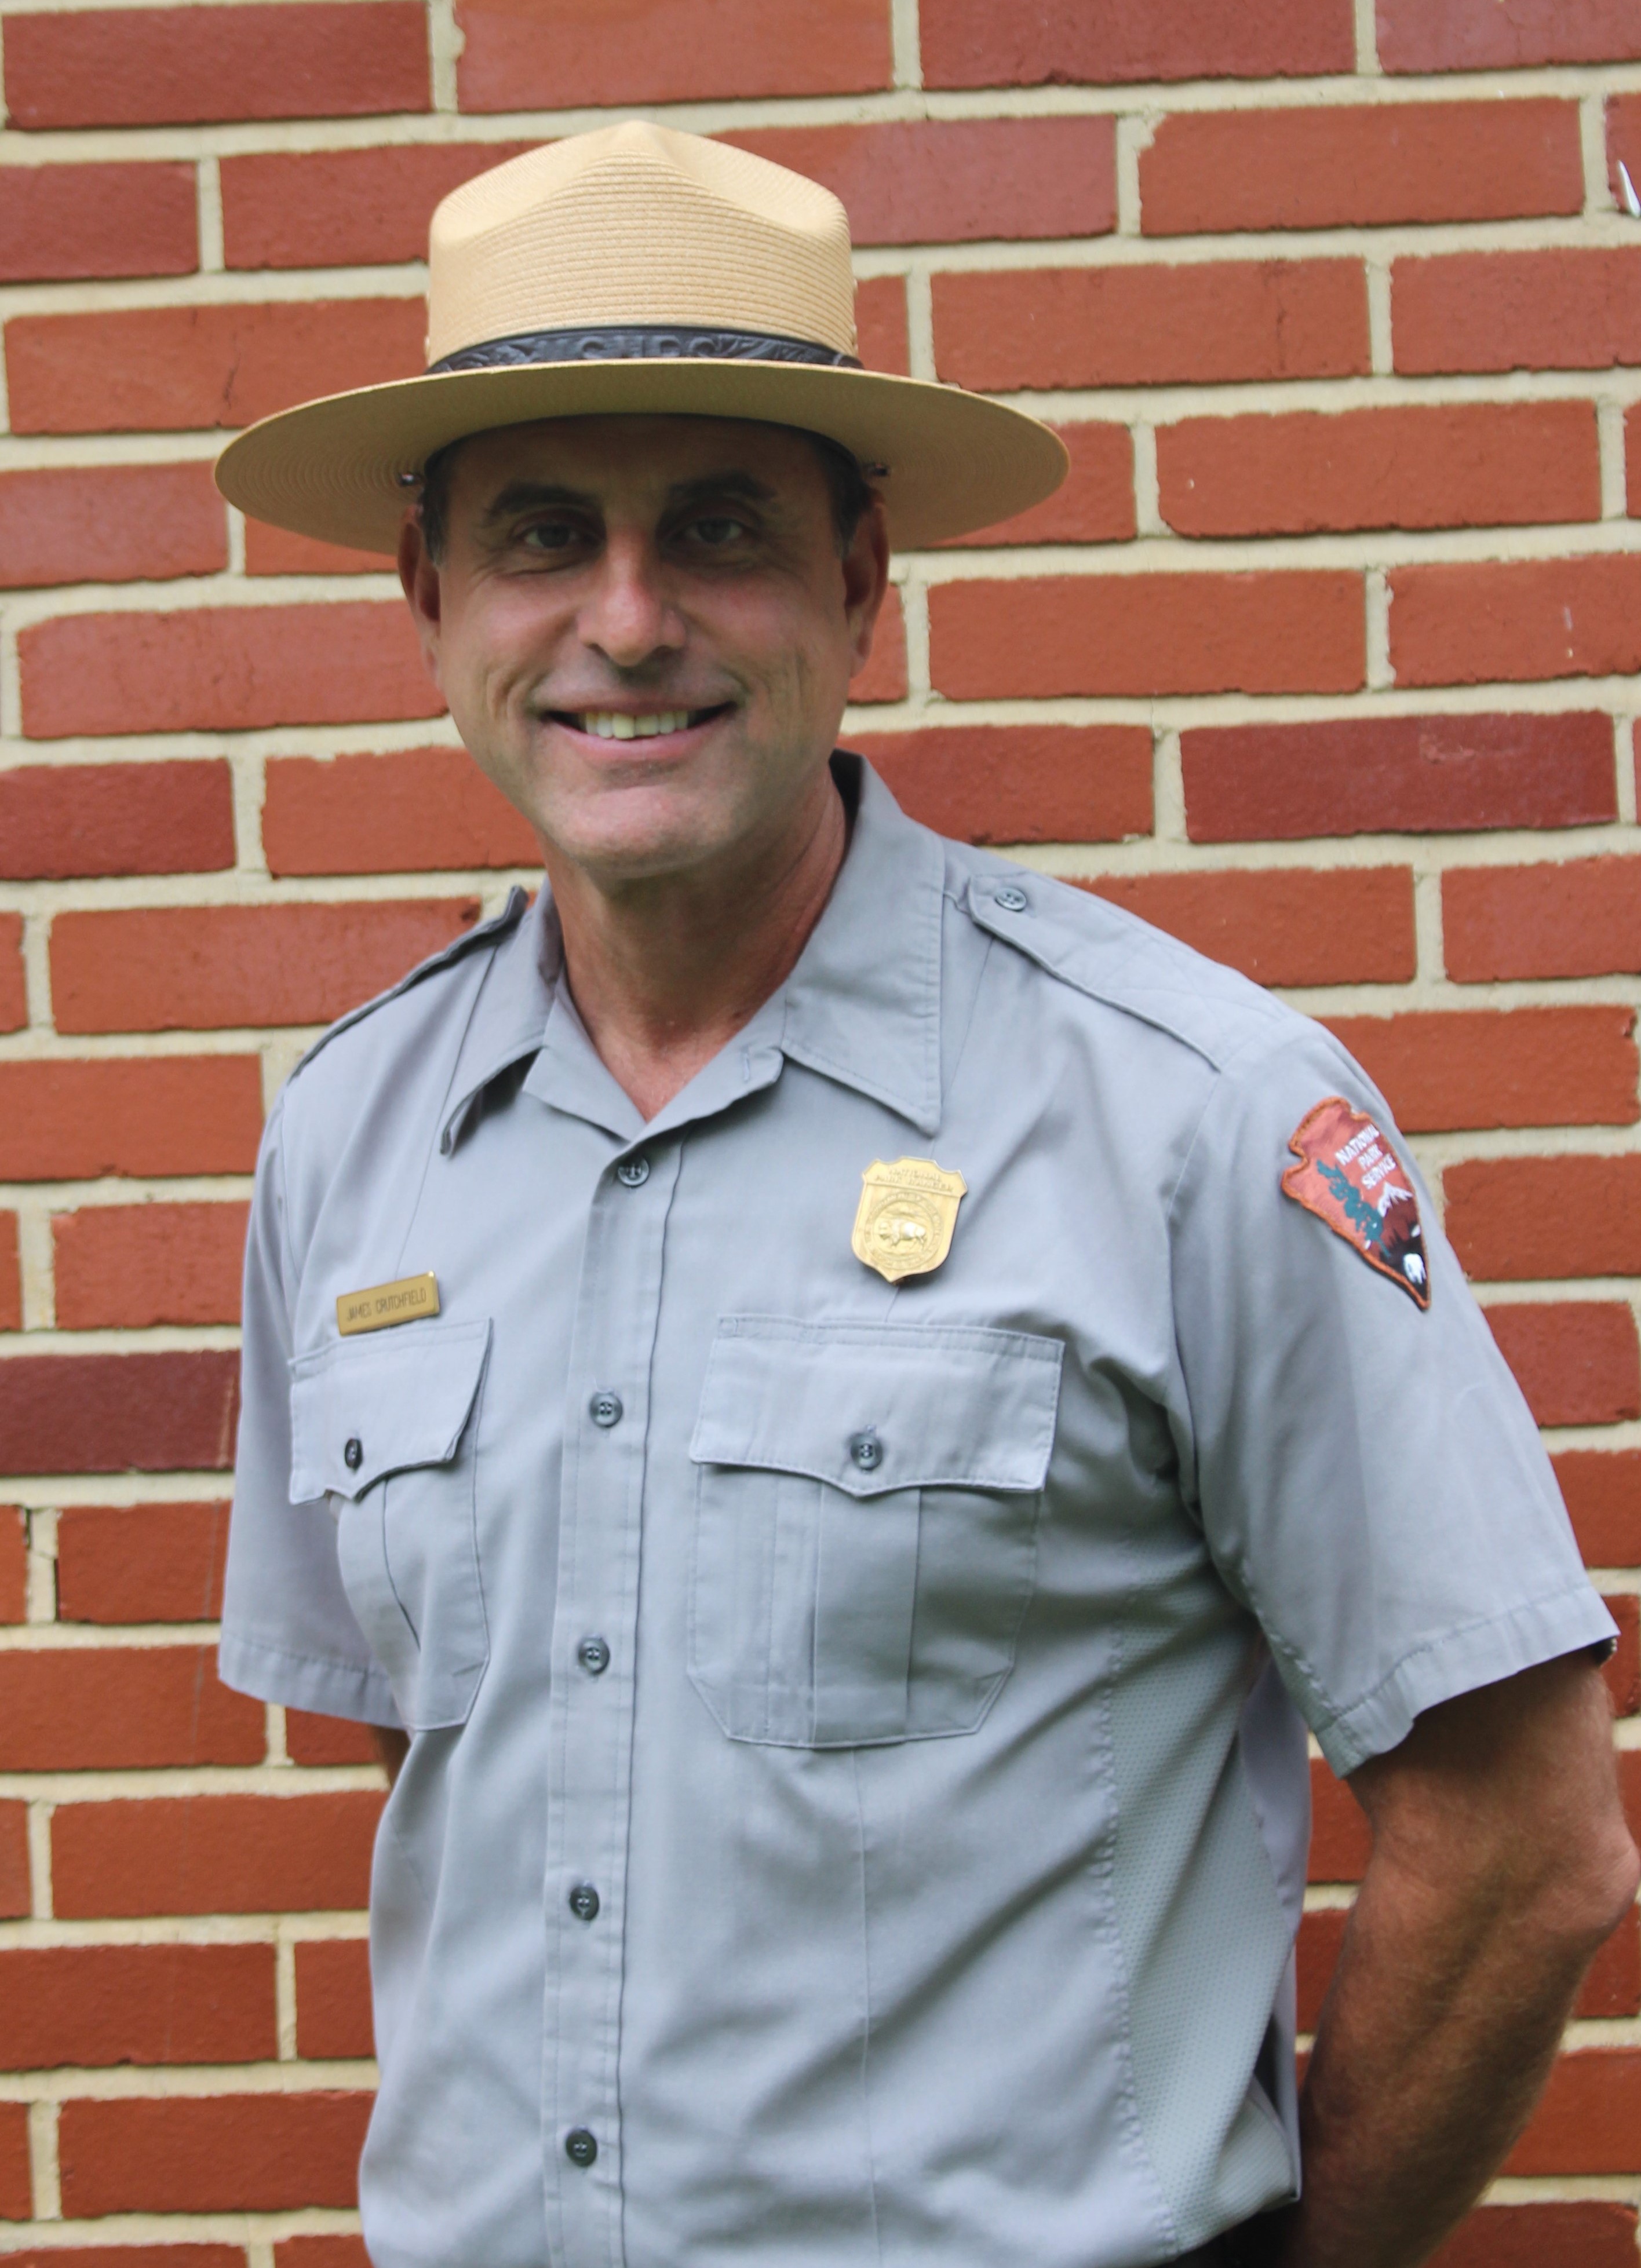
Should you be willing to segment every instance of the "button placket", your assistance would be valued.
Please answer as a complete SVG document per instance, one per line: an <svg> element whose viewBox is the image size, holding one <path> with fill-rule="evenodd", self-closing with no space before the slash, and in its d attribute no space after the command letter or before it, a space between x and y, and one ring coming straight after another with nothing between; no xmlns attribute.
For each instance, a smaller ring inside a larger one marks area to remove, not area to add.
<svg viewBox="0 0 1641 2268"><path fill-rule="evenodd" d="M543 2059L543 2169L553 2268L617 2268L622 2259L617 2076L639 1535L648 1418L647 1387L659 1314L666 1215L676 1174L676 1145L650 1157L627 1160L601 1181L592 1199L577 1300L562 1489L548 1755L548 1841L545 1889L548 2056ZM636 1180L621 1169L643 1164Z"/></svg>

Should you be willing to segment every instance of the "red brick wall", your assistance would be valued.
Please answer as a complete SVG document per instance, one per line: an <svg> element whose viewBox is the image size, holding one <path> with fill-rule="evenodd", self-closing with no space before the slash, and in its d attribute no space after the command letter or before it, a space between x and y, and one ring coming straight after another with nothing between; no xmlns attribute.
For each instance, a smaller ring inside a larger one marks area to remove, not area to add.
<svg viewBox="0 0 1641 2268"><path fill-rule="evenodd" d="M646 108L811 170L846 198L858 239L867 358L1024 399L1063 428L1076 469L1059 497L975 541L911 559L850 728L919 815L1097 887L1326 1016L1391 1092L1553 1449L1586 1552L1626 1632L1611 1679L1630 1799L1640 1814L1641 1183L1636 1040L1641 903L1633 719L1641 708L1641 232L1615 210L1615 159L1641 173L1641 4L1631 1L1219 0L351 0L56 9L0 4L0 300L7 423L0 439L0 2248L48 2240L57 2268L339 2268L358 2262L351 2174L372 2076L361 1917L379 1781L357 1733L230 1697L211 1677L233 1409L237 1248L262 1110L313 1030L494 905L530 860L527 833L457 754L380 563L244 523L215 498L207 466L227 431L301 395L415 367L426 214L477 167L602 113ZM1641 2170L1641 1961L1633 1915L1597 1964L1548 2101L1448 2268L1635 2268ZM1312 2018L1364 1842L1349 1800L1324 1781L1302 1960Z"/></svg>

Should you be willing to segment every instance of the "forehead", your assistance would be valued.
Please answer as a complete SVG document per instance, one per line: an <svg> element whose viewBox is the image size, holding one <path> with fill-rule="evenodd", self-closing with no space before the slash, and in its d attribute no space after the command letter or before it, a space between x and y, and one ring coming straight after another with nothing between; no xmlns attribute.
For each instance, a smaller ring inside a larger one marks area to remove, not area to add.
<svg viewBox="0 0 1641 2268"><path fill-rule="evenodd" d="M742 420L631 415L545 420L489 431L463 441L455 458L454 486L474 497L519 480L552 484L595 495L624 490L665 492L676 487L731 473L749 474L778 494L824 496L824 480L817 450L805 435L788 428Z"/></svg>

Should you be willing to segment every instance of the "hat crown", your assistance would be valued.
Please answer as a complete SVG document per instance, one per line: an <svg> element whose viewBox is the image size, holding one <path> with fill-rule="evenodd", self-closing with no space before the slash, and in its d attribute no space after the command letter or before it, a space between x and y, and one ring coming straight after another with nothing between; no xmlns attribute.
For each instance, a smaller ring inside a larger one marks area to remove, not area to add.
<svg viewBox="0 0 1641 2268"><path fill-rule="evenodd" d="M643 122L630 122L532 150L466 182L437 206L430 235L428 362L495 339L588 326L682 326L771 334L854 354L854 291L846 213L837 197L809 179L743 150Z"/></svg>

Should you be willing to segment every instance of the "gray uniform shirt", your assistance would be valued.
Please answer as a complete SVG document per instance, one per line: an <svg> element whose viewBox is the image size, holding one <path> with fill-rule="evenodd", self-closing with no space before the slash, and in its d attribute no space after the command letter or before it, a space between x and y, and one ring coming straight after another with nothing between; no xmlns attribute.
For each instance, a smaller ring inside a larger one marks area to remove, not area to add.
<svg viewBox="0 0 1641 2268"><path fill-rule="evenodd" d="M466 941L323 1042L289 1084L266 1129L248 1254L242 1424L220 1661L228 1683L277 1702L410 1727L415 1738L378 1838L371 1925L381 2088L361 2169L366 2235L378 2268L1124 2268L1171 2258L1296 2188L1290 1958L1308 1832L1306 1725L1340 1771L1396 1744L1428 1705L1607 1637L1531 1421L1425 1205L1429 1311L1280 1185L1299 1122L1336 1094L1393 1138L1381 1097L1324 1030L1119 910L913 825L857 759L837 760L859 813L837 887L790 980L730 1044L647 1124L601 1064L573 1008L547 896ZM944 1264L891 1285L850 1248L864 1169L910 1155L966 1182ZM341 1337L337 1296L431 1269L439 1316Z"/></svg>

